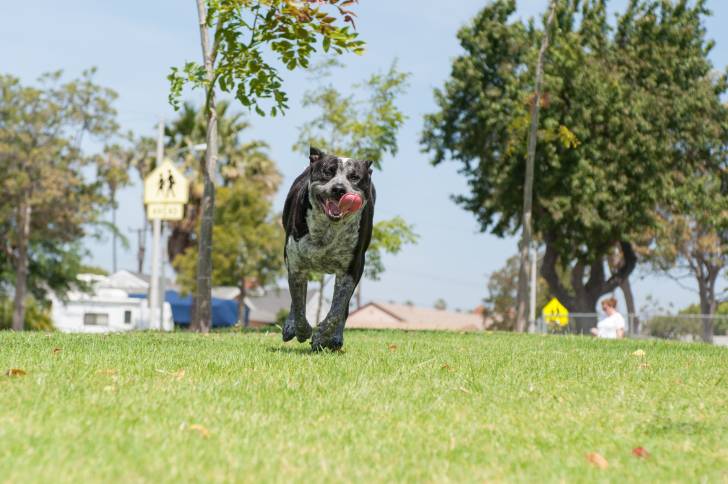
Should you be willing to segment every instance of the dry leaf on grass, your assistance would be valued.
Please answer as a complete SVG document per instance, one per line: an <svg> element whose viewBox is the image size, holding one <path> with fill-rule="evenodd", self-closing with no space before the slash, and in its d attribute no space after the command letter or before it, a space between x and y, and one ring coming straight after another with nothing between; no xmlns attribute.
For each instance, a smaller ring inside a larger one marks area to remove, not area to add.
<svg viewBox="0 0 728 484"><path fill-rule="evenodd" d="M641 447L637 447L633 449L632 448L632 453L635 457L642 458L647 458L651 455L650 454L645 448Z"/></svg>
<svg viewBox="0 0 728 484"><path fill-rule="evenodd" d="M193 430L199 433L202 437L207 438L208 438L210 433L208 429L201 425L197 424L193 424L189 426L189 430Z"/></svg>
<svg viewBox="0 0 728 484"><path fill-rule="evenodd" d="M446 370L450 372L454 372L455 370L448 364L446 363L441 366L442 371L443 370Z"/></svg>
<svg viewBox="0 0 728 484"><path fill-rule="evenodd" d="M179 369L175 372L173 372L161 369L157 369L154 371L156 371L163 374L172 376L175 380L179 381L183 379L185 375L185 370L183 369Z"/></svg>
<svg viewBox="0 0 728 484"><path fill-rule="evenodd" d="M56 348L53 348L52 352L54 355L60 353L62 350L62 348L54 347Z"/></svg>
<svg viewBox="0 0 728 484"><path fill-rule="evenodd" d="M645 356L646 354L644 350L640 349L638 349L632 353L632 356L640 357L640 358Z"/></svg>
<svg viewBox="0 0 728 484"><path fill-rule="evenodd" d="M601 469L605 469L608 468L608 461L600 454L596 452L591 452L586 455L587 460L593 465Z"/></svg>
<svg viewBox="0 0 728 484"><path fill-rule="evenodd" d="M11 377L15 377L24 376L28 373L24 370L19 368L11 368L6 371L5 375Z"/></svg>
<svg viewBox="0 0 728 484"><path fill-rule="evenodd" d="M117 370L113 368L105 368L107 369L102 369L97 371L97 374L108 375L115 375L117 374Z"/></svg>
<svg viewBox="0 0 728 484"><path fill-rule="evenodd" d="M389 351L392 352L396 351L397 347L397 345L395 344L389 344L388 347Z"/></svg>

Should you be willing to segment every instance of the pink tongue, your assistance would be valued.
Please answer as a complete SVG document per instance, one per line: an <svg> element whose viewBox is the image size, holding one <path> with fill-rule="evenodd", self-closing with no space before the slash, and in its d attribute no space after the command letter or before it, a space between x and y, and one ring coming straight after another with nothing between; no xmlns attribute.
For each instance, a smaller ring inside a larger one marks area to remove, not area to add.
<svg viewBox="0 0 728 484"><path fill-rule="evenodd" d="M342 213L353 213L359 210L363 204L361 196L357 194L353 193L347 193L341 197L338 203L338 207Z"/></svg>

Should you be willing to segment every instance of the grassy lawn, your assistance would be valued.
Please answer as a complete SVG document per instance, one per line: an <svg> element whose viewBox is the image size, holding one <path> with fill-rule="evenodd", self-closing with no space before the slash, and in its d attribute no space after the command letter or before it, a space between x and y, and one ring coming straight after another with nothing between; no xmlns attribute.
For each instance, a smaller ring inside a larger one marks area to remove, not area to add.
<svg viewBox="0 0 728 484"><path fill-rule="evenodd" d="M513 481L728 481L728 349L703 345L645 341L601 341L580 337L348 331L343 353L310 354L306 345L280 343L279 334L225 333L202 336L182 333L106 335L0 334L0 482L190 481L450 481L454 482ZM588 453L599 453L608 465L603 469L588 460ZM651 455L642 459L631 452L641 446ZM10 368L24 369L26 375L6 376ZM641 348L645 356L632 355Z"/></svg>

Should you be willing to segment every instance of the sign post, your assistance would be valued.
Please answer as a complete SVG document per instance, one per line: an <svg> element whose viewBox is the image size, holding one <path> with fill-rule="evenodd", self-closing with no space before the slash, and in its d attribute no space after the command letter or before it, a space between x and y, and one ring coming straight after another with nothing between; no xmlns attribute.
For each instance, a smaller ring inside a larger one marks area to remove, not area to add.
<svg viewBox="0 0 728 484"><path fill-rule="evenodd" d="M144 202L147 208L147 218L153 221L153 229L152 262L149 300L150 310L150 329L163 329L163 305L164 295L160 293L160 265L162 256L161 243L161 220L179 220L183 218L184 206L188 201L189 193L189 182L183 174L168 160L163 160L163 133L164 125L160 121L157 148L157 167L144 179Z"/></svg>

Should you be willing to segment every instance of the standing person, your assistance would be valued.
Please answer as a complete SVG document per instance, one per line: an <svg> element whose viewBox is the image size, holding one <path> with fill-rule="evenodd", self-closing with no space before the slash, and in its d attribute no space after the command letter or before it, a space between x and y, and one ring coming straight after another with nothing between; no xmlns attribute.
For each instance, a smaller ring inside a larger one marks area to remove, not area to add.
<svg viewBox="0 0 728 484"><path fill-rule="evenodd" d="M592 328L591 332L596 337L610 339L620 339L624 337L625 333L625 321L623 317L616 309L617 301L614 297L612 297L602 300L601 305L603 312L608 316L600 321L599 321L596 328Z"/></svg>

